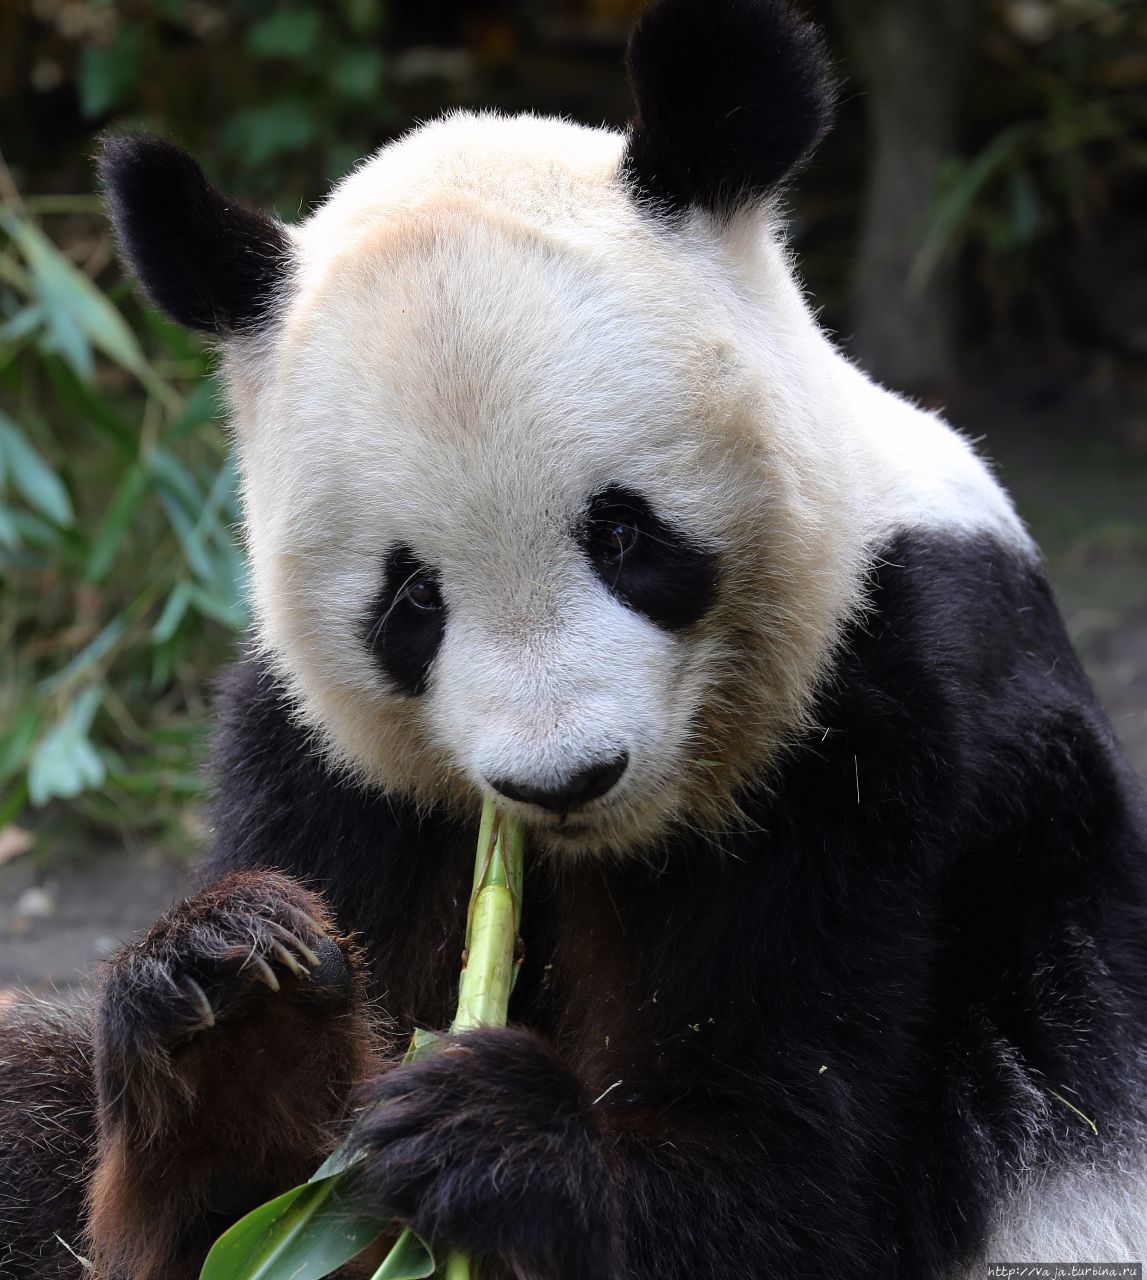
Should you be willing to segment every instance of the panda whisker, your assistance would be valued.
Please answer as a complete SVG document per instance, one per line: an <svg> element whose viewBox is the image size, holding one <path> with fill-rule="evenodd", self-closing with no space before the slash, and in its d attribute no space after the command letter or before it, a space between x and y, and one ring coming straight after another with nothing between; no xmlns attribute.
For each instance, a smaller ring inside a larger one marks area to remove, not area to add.
<svg viewBox="0 0 1147 1280"><path fill-rule="evenodd" d="M420 570L414 570L399 586L394 592L389 606L370 630L367 637L367 648L373 648L378 644L385 632L386 625L397 606L406 588L420 576Z"/></svg>

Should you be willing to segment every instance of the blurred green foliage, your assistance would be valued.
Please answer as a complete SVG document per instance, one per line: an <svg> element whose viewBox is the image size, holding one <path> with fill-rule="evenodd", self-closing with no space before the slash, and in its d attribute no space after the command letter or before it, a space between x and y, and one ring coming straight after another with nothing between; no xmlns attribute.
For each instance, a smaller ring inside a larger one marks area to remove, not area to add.
<svg viewBox="0 0 1147 1280"><path fill-rule="evenodd" d="M168 802L196 791L203 679L223 656L222 636L244 624L244 562L232 529L237 516L234 472L214 423L216 391L205 354L195 341L131 302L123 309L48 238L33 211L8 196L0 216L0 582L4 604L0 625L0 824L25 805L83 797L83 812L120 824L161 816Z"/></svg>
<svg viewBox="0 0 1147 1280"><path fill-rule="evenodd" d="M966 154L952 156L938 174L932 215L923 233L911 284L920 288L944 255L968 250L977 263L990 264L988 285L1001 298L1026 297L1046 273L1047 255L1073 241L1084 241L1097 234L1104 219L1127 203L1129 191L1143 192L1147 173L1147 7L1138 0L1003 0L983 26L981 62L973 68L964 131L972 137Z"/></svg>
<svg viewBox="0 0 1147 1280"><path fill-rule="evenodd" d="M383 0L325 0L321 3L278 3L272 0L36 0L10 37L13 49L23 42L20 66L9 70L32 126L27 142L15 134L3 140L10 164L37 168L61 164L56 145L67 147L103 127L145 127L171 133L208 160L214 177L242 195L281 199L291 189L309 197L343 174L393 128L385 47L387 8ZM68 136L56 136L51 124L67 126ZM297 208L285 207L284 216L295 216Z"/></svg>

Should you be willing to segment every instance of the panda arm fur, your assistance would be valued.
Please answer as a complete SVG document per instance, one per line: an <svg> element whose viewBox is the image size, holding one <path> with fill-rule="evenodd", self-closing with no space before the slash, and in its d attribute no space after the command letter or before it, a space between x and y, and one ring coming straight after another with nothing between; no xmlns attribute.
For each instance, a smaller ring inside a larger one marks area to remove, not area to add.
<svg viewBox="0 0 1147 1280"><path fill-rule="evenodd" d="M88 1004L29 1000L0 1016L0 1274L7 1280L78 1280L82 1270L69 1248L81 1251L84 1185L95 1142L95 1107L91 1066L91 1011Z"/></svg>
<svg viewBox="0 0 1147 1280"><path fill-rule="evenodd" d="M86 1246L99 1276L149 1280L194 1280L209 1245L229 1223L255 1205L308 1176L336 1141L352 1085L368 1073L375 1049L375 1034L365 1007L360 960L352 944L333 929L322 899L280 874L263 868L224 875L167 912L139 939L112 957L102 976L95 1018L93 1067L99 1131L89 1188Z"/></svg>

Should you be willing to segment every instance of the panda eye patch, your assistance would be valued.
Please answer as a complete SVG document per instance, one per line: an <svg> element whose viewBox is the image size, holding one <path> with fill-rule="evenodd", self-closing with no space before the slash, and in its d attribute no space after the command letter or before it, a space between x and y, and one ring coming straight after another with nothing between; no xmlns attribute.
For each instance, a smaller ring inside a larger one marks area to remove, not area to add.
<svg viewBox="0 0 1147 1280"><path fill-rule="evenodd" d="M684 531L661 518L641 495L620 486L611 486L591 498L579 531L579 543L604 586L621 602L668 630L679 630L699 620L712 604L717 584L717 554L697 544Z"/></svg>
<svg viewBox="0 0 1147 1280"><path fill-rule="evenodd" d="M385 561L382 586L372 601L362 625L362 637L365 645L387 678L403 693L413 697L424 692L445 631L447 611L442 596L438 572L419 559L412 548L401 544L390 550Z"/></svg>

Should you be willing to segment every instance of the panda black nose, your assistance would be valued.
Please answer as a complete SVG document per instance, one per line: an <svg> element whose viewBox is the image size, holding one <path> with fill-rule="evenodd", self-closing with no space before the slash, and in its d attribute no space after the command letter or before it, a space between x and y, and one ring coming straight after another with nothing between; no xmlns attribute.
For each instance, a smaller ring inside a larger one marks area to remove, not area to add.
<svg viewBox="0 0 1147 1280"><path fill-rule="evenodd" d="M516 782L510 779L488 780L493 788L507 798L524 803L531 804L556 813L565 813L588 803L609 791L622 776L628 764L628 754L624 752L611 760L590 765L569 776L565 781L555 787L542 787Z"/></svg>

